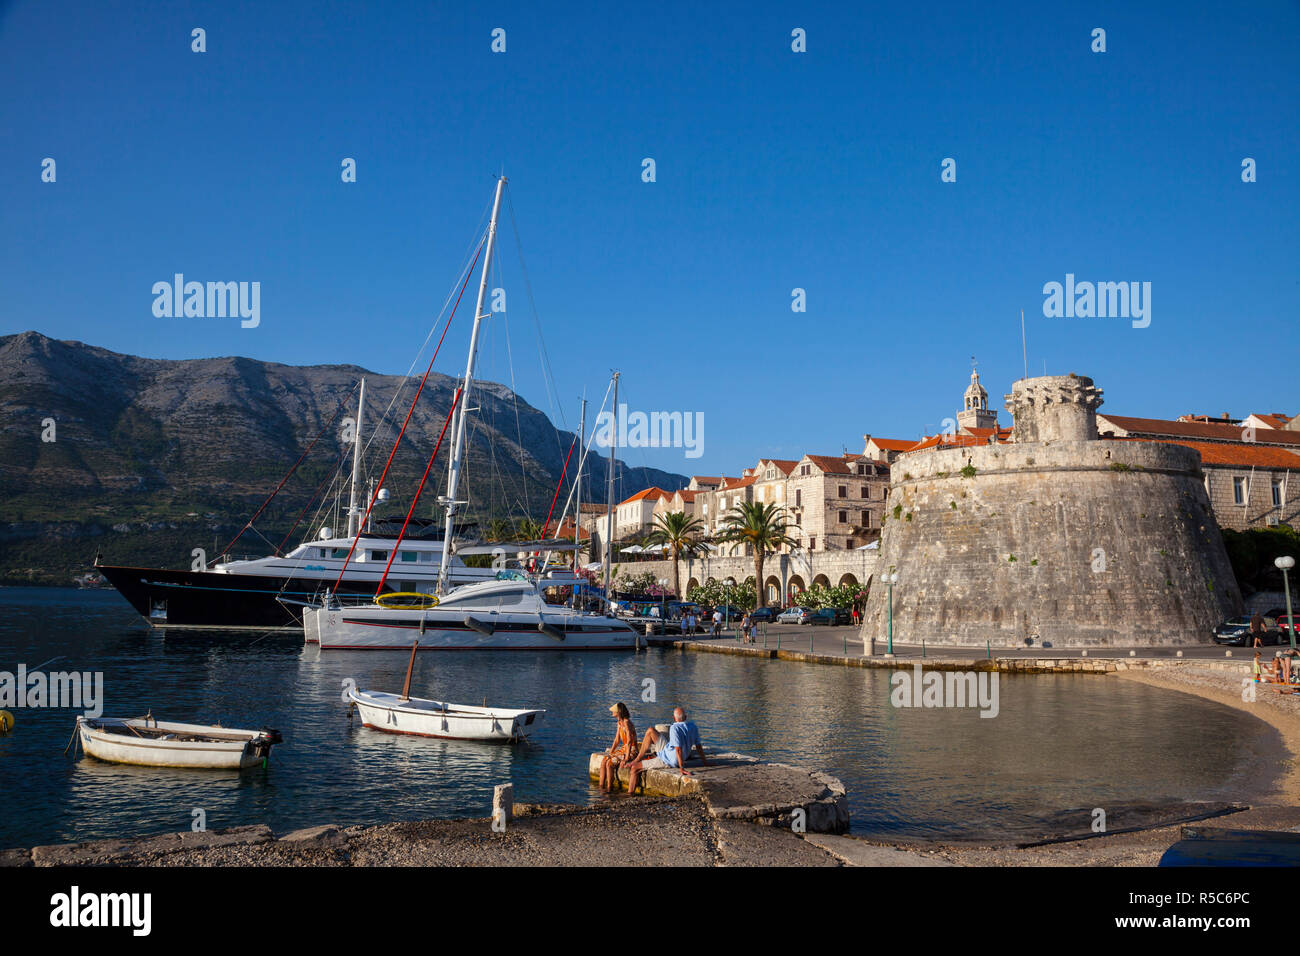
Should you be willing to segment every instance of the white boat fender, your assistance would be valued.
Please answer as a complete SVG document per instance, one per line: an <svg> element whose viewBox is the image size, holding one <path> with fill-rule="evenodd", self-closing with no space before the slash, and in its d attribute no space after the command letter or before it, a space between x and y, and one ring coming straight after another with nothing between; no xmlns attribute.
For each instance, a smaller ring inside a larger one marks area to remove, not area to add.
<svg viewBox="0 0 1300 956"><path fill-rule="evenodd" d="M554 625L541 620L538 624L538 631L557 640L564 641L565 635L563 631Z"/></svg>
<svg viewBox="0 0 1300 956"><path fill-rule="evenodd" d="M485 636L492 636L495 631L495 626L493 622L478 620L471 615L467 615L463 618L463 622L466 627Z"/></svg>

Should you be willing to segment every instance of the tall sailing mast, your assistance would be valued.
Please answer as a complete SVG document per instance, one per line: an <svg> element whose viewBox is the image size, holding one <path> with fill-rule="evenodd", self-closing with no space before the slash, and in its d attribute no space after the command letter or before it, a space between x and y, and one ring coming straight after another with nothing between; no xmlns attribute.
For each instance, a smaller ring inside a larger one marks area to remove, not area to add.
<svg viewBox="0 0 1300 956"><path fill-rule="evenodd" d="M604 562L603 561L604 594L607 605L610 598L611 575L613 554L613 537L614 521L613 517L616 455L618 444L618 382L620 373L616 371L613 375L613 411L610 452L607 477L607 529Z"/></svg>
<svg viewBox="0 0 1300 956"><path fill-rule="evenodd" d="M503 175L498 181L487 236L483 267L478 291L468 357L458 406L455 410L455 424L446 497L446 519L442 553L435 592L438 596L443 594L452 553L454 516L458 502L456 500L465 441L468 407L481 325L491 262L494 250L499 210L506 179Z"/></svg>
<svg viewBox="0 0 1300 956"><path fill-rule="evenodd" d="M579 459L575 481L575 533L574 569L576 573L579 561L581 522L581 484L586 451L585 442L585 415L587 403L584 397L581 401L579 436Z"/></svg>
<svg viewBox="0 0 1300 956"><path fill-rule="evenodd" d="M354 427L354 450L348 516L347 536L350 540L355 537L358 531L359 518L362 511L358 508L357 493L360 472L362 453L362 421L364 406L365 378L361 380L356 419Z"/></svg>

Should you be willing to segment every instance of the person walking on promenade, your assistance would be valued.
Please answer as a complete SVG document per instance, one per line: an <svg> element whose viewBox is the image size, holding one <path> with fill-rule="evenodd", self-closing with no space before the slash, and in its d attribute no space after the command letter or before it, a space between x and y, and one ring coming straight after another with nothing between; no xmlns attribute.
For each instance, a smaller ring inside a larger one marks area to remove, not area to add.
<svg viewBox="0 0 1300 956"><path fill-rule="evenodd" d="M855 601L852 606L852 610L851 612L853 625L856 627L860 624L860 614L858 605Z"/></svg>
<svg viewBox="0 0 1300 956"><path fill-rule="evenodd" d="M1262 637L1265 631L1265 625L1263 617L1257 612L1251 617L1250 624L1250 632L1253 642L1253 647L1258 647L1262 646Z"/></svg>
<svg viewBox="0 0 1300 956"><path fill-rule="evenodd" d="M722 621L722 615L721 610L715 608L712 617L712 637L718 637L721 635Z"/></svg>

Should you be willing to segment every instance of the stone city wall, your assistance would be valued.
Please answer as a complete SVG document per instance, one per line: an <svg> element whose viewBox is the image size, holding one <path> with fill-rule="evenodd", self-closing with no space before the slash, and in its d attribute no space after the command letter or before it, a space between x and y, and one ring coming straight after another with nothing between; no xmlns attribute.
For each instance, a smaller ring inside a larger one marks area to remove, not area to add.
<svg viewBox="0 0 1300 956"><path fill-rule="evenodd" d="M892 590L895 640L962 645L1087 647L1134 643L1205 643L1211 628L1241 608L1241 599L1201 478L1198 453L1183 446L1125 441L1085 440L964 448L904 455L895 463L881 547L880 574L868 602L863 634L882 637L888 629L887 588L879 585L892 565L900 579Z"/></svg>

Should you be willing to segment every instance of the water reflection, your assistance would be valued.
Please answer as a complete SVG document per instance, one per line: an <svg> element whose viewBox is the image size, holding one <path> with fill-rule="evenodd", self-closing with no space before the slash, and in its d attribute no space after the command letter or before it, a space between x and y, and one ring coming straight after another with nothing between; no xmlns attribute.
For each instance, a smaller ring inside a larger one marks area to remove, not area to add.
<svg viewBox="0 0 1300 956"><path fill-rule="evenodd" d="M429 817L488 816L493 786L513 780L519 801L586 803L599 798L586 778L587 755L608 745L615 728L606 708L618 700L628 704L640 734L681 704L700 726L705 745L828 770L848 784L855 832L886 838L974 837L995 834L1036 837L1043 827L1091 807L1174 799L1228 799L1256 788L1276 774L1278 739L1245 714L1191 697L1116 680L1078 675L1000 677L1000 716L981 720L976 709L896 709L889 704L889 672L657 650L628 653L429 653L417 655L411 693L458 702L543 707L548 713L527 745L511 747L389 735L361 727L340 697L345 677L364 687L399 690L408 664L406 653L322 652L295 634L152 632L111 592L0 591L0 670L63 655L58 668L103 670L107 712L280 730L286 740L275 748L268 768L232 773L123 767L62 757L75 716L67 710L19 711L17 731L0 742L0 847L190 828L193 808L204 809L209 828L264 822L279 831L323 823L354 824Z"/></svg>

